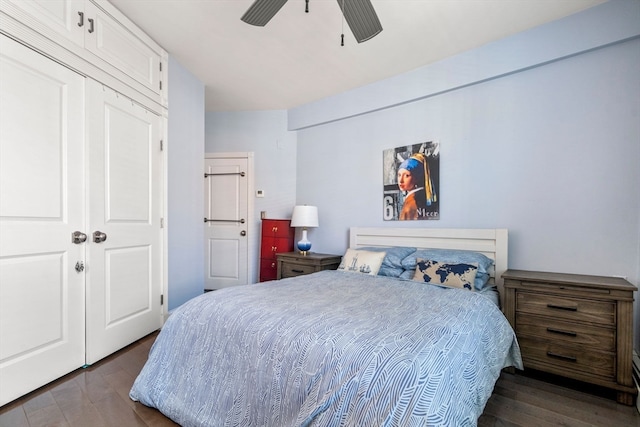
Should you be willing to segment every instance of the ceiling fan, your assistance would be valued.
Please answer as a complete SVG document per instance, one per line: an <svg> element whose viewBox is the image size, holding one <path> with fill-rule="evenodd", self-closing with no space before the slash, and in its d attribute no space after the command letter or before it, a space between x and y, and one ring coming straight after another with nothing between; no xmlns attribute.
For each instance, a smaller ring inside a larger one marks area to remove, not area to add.
<svg viewBox="0 0 640 427"><path fill-rule="evenodd" d="M382 27L370 0L337 0L344 17L359 44L360 43L371 39L382 31ZM288 0L255 0L254 2L240 19L249 24L257 26L265 26L282 7ZM305 11L309 12L309 0L305 0L306 6ZM342 35L343 39L344 44L344 35Z"/></svg>

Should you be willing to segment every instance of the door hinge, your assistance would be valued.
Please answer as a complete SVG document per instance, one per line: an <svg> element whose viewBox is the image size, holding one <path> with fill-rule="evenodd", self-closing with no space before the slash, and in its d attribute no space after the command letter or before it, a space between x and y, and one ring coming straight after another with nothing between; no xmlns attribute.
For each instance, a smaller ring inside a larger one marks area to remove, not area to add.
<svg viewBox="0 0 640 427"><path fill-rule="evenodd" d="M159 62L159 71L162 72L162 62Z"/></svg>
<svg viewBox="0 0 640 427"><path fill-rule="evenodd" d="M160 218L160 228L164 228L164 218Z"/></svg>
<svg viewBox="0 0 640 427"><path fill-rule="evenodd" d="M160 304L163 305L164 303L164 296L162 293L160 296Z"/></svg>
<svg viewBox="0 0 640 427"><path fill-rule="evenodd" d="M163 140L160 140L160 151L163 151Z"/></svg>
<svg viewBox="0 0 640 427"><path fill-rule="evenodd" d="M162 81L159 81L159 90L162 90Z"/></svg>

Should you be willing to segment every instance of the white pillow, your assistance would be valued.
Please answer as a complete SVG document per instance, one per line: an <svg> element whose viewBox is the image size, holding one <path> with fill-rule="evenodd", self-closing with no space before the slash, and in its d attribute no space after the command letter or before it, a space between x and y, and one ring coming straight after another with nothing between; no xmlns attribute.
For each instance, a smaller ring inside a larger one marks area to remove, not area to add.
<svg viewBox="0 0 640 427"><path fill-rule="evenodd" d="M377 275L386 254L386 252L377 252L351 249L347 249L337 270L347 272L366 274L373 275Z"/></svg>

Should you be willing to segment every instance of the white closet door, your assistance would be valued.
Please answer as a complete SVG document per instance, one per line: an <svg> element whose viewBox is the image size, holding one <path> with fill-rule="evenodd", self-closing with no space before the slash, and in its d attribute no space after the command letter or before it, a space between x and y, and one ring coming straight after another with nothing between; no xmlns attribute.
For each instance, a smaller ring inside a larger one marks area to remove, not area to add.
<svg viewBox="0 0 640 427"><path fill-rule="evenodd" d="M107 62L156 93L160 93L160 54L159 49L156 50L132 34L131 30L123 25L93 3L86 2L85 7L88 28L85 37L85 48Z"/></svg>
<svg viewBox="0 0 640 427"><path fill-rule="evenodd" d="M84 291L84 272L77 272L73 266L82 261L86 244L72 244L72 231L85 231L83 186L84 94L84 78L64 67L0 34L0 406L83 365L85 344Z"/></svg>
<svg viewBox="0 0 640 427"><path fill-rule="evenodd" d="M247 233L249 222L248 195L248 181L252 172L248 170L249 159L245 158L228 157L230 158L205 158L205 165L205 210L204 214L207 221L205 227L205 289L218 289L248 284L248 240Z"/></svg>
<svg viewBox="0 0 640 427"><path fill-rule="evenodd" d="M86 18L84 14L84 0L7 0L12 4L22 9L38 21L44 24L44 27L31 24L37 31L42 32L48 36L52 35L46 30L52 30L70 40L79 46L84 46L84 27L86 22Z"/></svg>
<svg viewBox="0 0 640 427"><path fill-rule="evenodd" d="M87 247L88 252L87 275L87 363L91 364L153 331L159 329L162 323L160 296L162 287L161 276L161 230L160 225L161 209L162 161L160 145L161 118L122 96L87 78L87 138L89 154L89 227L91 242ZM96 243L93 236L95 232L104 233L106 240Z"/></svg>

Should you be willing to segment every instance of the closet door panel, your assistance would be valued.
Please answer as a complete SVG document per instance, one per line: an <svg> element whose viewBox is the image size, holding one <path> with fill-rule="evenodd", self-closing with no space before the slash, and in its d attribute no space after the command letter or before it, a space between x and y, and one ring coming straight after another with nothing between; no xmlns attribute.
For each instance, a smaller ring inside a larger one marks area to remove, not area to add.
<svg viewBox="0 0 640 427"><path fill-rule="evenodd" d="M89 218L91 234L97 231L106 234L106 241L90 243L88 257L90 261L87 280L87 363L92 363L159 328L162 321L160 295L162 287L161 276L161 180L160 117L93 81L88 81L87 113L88 121L90 192Z"/></svg>
<svg viewBox="0 0 640 427"><path fill-rule="evenodd" d="M130 30L92 3L88 1L85 6L87 15L93 22L87 31L85 39L85 48L97 56L125 73L130 77L141 83L156 93L160 93L160 53L132 34Z"/></svg>
<svg viewBox="0 0 640 427"><path fill-rule="evenodd" d="M72 244L71 236L74 231L85 231L84 205L84 78L64 67L5 37L0 35L0 383L0 406L73 370L84 364L84 272L75 270L75 264L84 262L84 244Z"/></svg>
<svg viewBox="0 0 640 427"><path fill-rule="evenodd" d="M6 0L16 7L27 13L29 17L35 18L35 22L28 23L41 33L47 36L51 36L51 31L60 35L70 40L79 46L84 46L84 23L87 21L79 14L84 12L84 0ZM29 18L23 16L23 20ZM44 24L42 27L38 23Z"/></svg>

